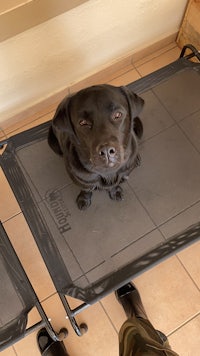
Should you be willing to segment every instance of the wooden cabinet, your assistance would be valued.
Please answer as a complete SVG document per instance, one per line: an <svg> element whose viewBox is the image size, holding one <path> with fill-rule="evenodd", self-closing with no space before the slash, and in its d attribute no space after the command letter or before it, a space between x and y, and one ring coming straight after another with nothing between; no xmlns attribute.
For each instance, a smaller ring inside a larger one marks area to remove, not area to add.
<svg viewBox="0 0 200 356"><path fill-rule="evenodd" d="M177 40L178 45L182 48L184 45L189 43L194 45L199 51L200 49L200 0L189 0L188 4L184 18L178 35Z"/></svg>

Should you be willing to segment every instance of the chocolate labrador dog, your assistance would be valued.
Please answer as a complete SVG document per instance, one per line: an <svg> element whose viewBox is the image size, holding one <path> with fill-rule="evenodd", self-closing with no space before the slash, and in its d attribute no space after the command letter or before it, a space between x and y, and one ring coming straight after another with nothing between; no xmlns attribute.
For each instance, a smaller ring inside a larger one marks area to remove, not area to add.
<svg viewBox="0 0 200 356"><path fill-rule="evenodd" d="M138 142L142 135L143 131L143 126L141 121L138 116L141 111L144 104L144 100L126 87L116 87L109 85L98 85L84 89L69 97L64 98L58 107L49 130L48 138L48 142L51 148L58 154L63 156L66 169L72 180L82 188L80 193L77 198L77 204L79 209L83 210L89 207L91 203L92 191L96 189L106 189L109 193L111 199L116 200L123 200L123 191L120 184L127 179L130 173L140 163L140 157L138 154Z"/></svg>

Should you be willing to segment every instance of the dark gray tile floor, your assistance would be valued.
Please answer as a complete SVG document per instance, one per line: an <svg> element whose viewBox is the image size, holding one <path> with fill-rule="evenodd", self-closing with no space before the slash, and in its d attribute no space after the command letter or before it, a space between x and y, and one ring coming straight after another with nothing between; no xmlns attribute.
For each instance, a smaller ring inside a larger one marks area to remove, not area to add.
<svg viewBox="0 0 200 356"><path fill-rule="evenodd" d="M180 126L187 136L190 141L196 148L200 153L200 110L198 111L184 119L180 122Z"/></svg>

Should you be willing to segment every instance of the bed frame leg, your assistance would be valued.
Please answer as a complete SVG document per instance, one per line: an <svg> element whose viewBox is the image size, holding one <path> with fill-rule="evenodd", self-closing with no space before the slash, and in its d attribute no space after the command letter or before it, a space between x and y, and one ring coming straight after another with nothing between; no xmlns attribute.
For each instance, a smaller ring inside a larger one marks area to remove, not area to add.
<svg viewBox="0 0 200 356"><path fill-rule="evenodd" d="M78 336L82 336L84 334L88 331L88 326L84 323L80 323L82 324L78 325L76 320L75 318L76 310L80 308L78 308L74 310L71 309L67 300L64 295L59 293L59 295L64 307L67 314L67 318L68 318L74 330ZM86 308L88 306L84 303L82 307L80 309L82 310Z"/></svg>
<svg viewBox="0 0 200 356"><path fill-rule="evenodd" d="M200 62L200 51L199 51L191 44L186 44L183 48L180 55L180 58L184 57L188 59L195 57L197 57L197 58ZM185 56L185 53L188 48L191 52L191 53Z"/></svg>

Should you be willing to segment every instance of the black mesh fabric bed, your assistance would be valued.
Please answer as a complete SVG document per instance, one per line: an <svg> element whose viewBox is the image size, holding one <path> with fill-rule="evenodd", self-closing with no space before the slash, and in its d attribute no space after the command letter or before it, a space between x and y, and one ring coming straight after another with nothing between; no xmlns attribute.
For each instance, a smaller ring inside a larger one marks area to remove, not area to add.
<svg viewBox="0 0 200 356"><path fill-rule="evenodd" d="M0 224L0 303L1 308L0 325L0 351L18 341L26 335L35 330L45 326L49 333L54 340L62 340L62 338L66 336L68 330L64 329L58 334L55 333L47 316L38 299L32 286L29 281L27 276L12 246L5 230L4 229L2 224ZM27 328L28 314L35 307L36 307L42 320Z"/></svg>
<svg viewBox="0 0 200 356"><path fill-rule="evenodd" d="M200 132L195 131L195 123L200 121L200 63L191 62L188 57L183 56L171 64L135 82L127 85L145 99L145 108L141 117L144 124L145 135L140 149L142 161L142 165L134 170L124 188L125 196L122 202L111 201L106 193L96 191L93 196L92 206L86 211L79 211L76 205L76 197L80 189L75 186L66 173L62 159L54 154L48 146L47 137L49 122L14 136L9 139L5 150L0 159L3 170L22 210L57 290L63 302L68 310L65 296L72 296L83 301L84 307L95 302L107 294L160 261L200 238L200 220L194 216L185 224L184 228L176 233L166 232L170 222L174 222L200 201ZM73 317L82 309L72 312Z"/></svg>

